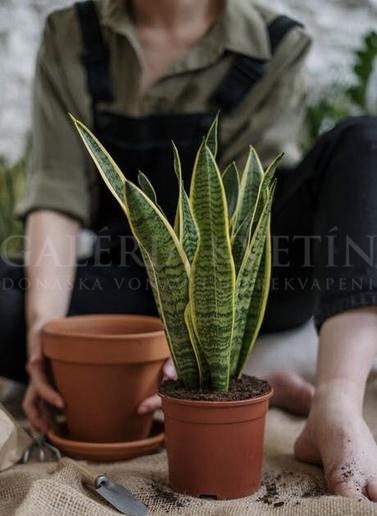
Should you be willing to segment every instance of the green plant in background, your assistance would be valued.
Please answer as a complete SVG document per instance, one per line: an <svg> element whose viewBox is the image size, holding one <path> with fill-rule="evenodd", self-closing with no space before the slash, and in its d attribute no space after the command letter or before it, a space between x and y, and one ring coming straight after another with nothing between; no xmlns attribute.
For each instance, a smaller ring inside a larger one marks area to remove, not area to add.
<svg viewBox="0 0 377 516"><path fill-rule="evenodd" d="M0 248L2 252L12 256L20 254L22 251L23 243L22 238L17 238L23 235L22 223L16 219L14 213L15 207L22 195L25 183L25 174L28 151L16 162L12 165L7 164L6 159L0 158Z"/></svg>
<svg viewBox="0 0 377 516"><path fill-rule="evenodd" d="M374 65L377 58L377 32L368 32L364 38L363 46L356 53L356 62L354 66L354 71L356 80L356 84L348 88L347 93L348 97L352 100L355 105L365 112L368 112L367 94L369 83L371 77L374 69Z"/></svg>
<svg viewBox="0 0 377 516"><path fill-rule="evenodd" d="M281 155L264 171L255 150L251 148L242 176L233 162L222 174L216 162L217 146L217 117L198 151L194 167L189 196L184 190L178 150L174 147L175 171L179 185L179 195L175 225L171 226L158 204L153 187L144 174L139 176L139 187L127 179L95 136L80 122L73 119L80 136L107 185L120 204L128 218L132 231L140 246L154 294L159 313L164 325L171 352L179 377L186 386L193 388L207 387L217 391L228 391L231 378L239 377L256 340L264 315L269 287L271 267L270 256L270 212L275 185L274 174Z"/></svg>
<svg viewBox="0 0 377 516"><path fill-rule="evenodd" d="M317 140L320 134L332 128L341 120L346 117L350 116L366 114L375 114L377 110L377 105L373 107L368 104L367 94L377 58L377 33L372 31L366 34L363 40L361 48L355 52L355 63L353 67L354 83L352 86L347 86L337 83L331 85L324 91L322 91L320 96L317 101L308 107L307 114L307 118L308 138L304 146L306 150L312 146Z"/></svg>

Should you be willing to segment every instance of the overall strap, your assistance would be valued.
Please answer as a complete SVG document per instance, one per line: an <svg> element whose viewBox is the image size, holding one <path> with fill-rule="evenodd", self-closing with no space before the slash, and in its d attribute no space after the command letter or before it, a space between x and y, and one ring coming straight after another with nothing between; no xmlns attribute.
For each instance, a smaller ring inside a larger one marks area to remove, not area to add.
<svg viewBox="0 0 377 516"><path fill-rule="evenodd" d="M270 42L271 50L272 54L276 53L277 48L286 35L293 29L297 27L304 27L302 23L299 22L284 15L281 15L274 19L268 26L268 30Z"/></svg>
<svg viewBox="0 0 377 516"><path fill-rule="evenodd" d="M110 75L110 65L108 49L104 41L95 3L93 0L88 0L76 3L75 7L82 36L83 50L81 58L86 71L88 89L94 105L98 102L105 101L111 101L113 97L112 93Z"/></svg>
<svg viewBox="0 0 377 516"><path fill-rule="evenodd" d="M211 102L217 106L220 110L228 113L238 106L246 96L263 77L265 70L266 61L259 59L241 55L237 57L222 82L211 96ZM304 26L301 23L283 15L276 17L267 27L269 36L272 55L275 53L279 45L286 35L294 28L300 26Z"/></svg>

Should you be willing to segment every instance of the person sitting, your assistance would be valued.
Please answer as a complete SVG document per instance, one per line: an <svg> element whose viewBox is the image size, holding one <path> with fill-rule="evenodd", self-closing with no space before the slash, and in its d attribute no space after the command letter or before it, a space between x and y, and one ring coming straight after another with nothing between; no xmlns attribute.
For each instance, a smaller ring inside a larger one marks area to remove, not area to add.
<svg viewBox="0 0 377 516"><path fill-rule="evenodd" d="M91 128L131 180L140 169L150 177L162 204L171 216L176 202L176 191L171 178L172 161L171 140L175 141L181 153L187 187L196 149L217 111L221 113L219 159L222 166L234 160L241 169L250 144L254 145L266 165L278 152L285 151L272 212L273 258L272 283L263 332L280 331L296 327L313 317L319 336L316 388L292 371L277 371L268 378L275 391L274 404L309 417L295 445L295 454L302 461L323 463L329 489L336 494L353 497L365 496L377 502L377 446L361 412L366 379L377 350L377 273L373 260L366 259L376 248L377 214L374 194L377 190L377 118L349 118L323 136L303 159L300 149L306 97L305 61L311 41L303 25L249 0L129 0L84 1L52 13L47 20L38 57L34 91L33 146L27 194L18 212L26 221L27 244L25 269L2 262L0 276L14 278L14 288L0 291L1 375L29 383L23 406L32 426L45 433L50 422L48 406L63 408L65 402L49 383L40 341L41 327L52 318L89 313L157 313L146 275L119 208L98 178L75 133L67 113L71 112ZM76 239L80 227L89 227L97 236L93 257L76 262ZM157 396L142 403L139 412L152 411L159 405ZM352 463L355 474L344 480L341 474L343 465ZM172 378L175 373L171 361L165 365L165 375ZM19 284L25 273L27 280L26 296Z"/></svg>

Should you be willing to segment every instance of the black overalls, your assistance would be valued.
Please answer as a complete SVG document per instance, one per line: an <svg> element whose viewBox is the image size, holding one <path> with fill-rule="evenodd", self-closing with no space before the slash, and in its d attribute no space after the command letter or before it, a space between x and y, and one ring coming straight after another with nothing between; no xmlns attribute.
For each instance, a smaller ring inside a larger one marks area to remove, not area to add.
<svg viewBox="0 0 377 516"><path fill-rule="evenodd" d="M217 111L220 110L222 118L238 106L259 80L263 77L265 62L251 57L239 56L235 59L234 64L220 85L216 86L209 100L210 111L201 113L187 114L175 113L152 115L140 117L129 117L98 109L97 104L113 100L110 74L109 55L103 37L94 1L89 0L75 5L81 29L83 46L82 62L86 71L88 91L92 100L92 110L93 130L95 134L130 180L137 183L137 174L139 170L148 175L156 191L158 202L170 220L173 221L176 209L178 189L172 170L172 139L177 146L180 152L184 182L187 190L189 189L192 169L196 153ZM108 227L112 236L124 233L126 224L124 214L102 181L98 213L100 218L94 222L97 231ZM282 38L294 27L300 24L284 16L276 18L268 28L272 51L274 52ZM222 151L220 144L219 151L220 158Z"/></svg>

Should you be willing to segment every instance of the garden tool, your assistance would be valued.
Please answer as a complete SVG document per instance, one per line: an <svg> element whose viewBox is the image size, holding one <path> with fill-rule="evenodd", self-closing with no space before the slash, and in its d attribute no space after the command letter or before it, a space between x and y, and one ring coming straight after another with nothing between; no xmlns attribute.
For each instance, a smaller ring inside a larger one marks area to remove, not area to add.
<svg viewBox="0 0 377 516"><path fill-rule="evenodd" d="M124 486L112 482L104 472L98 475L93 473L85 467L73 460L68 458L62 458L60 450L59 450L48 442L43 435L38 435L33 438L31 445L26 448L20 461L25 464L29 461L34 451L36 451L39 462L45 462L47 459L47 454L64 465L71 465L80 471L85 486L94 491L120 512L129 516L145 516L148 510L144 504L135 498L133 494Z"/></svg>
<svg viewBox="0 0 377 516"><path fill-rule="evenodd" d="M21 460L21 463L25 464L29 462L31 456L34 450L37 452L39 462L45 462L47 459L47 454L51 456L56 460L61 460L61 452L55 447L48 442L45 437L41 435L38 435L33 438L31 445L24 450Z"/></svg>
<svg viewBox="0 0 377 516"><path fill-rule="evenodd" d="M62 464L70 464L80 471L83 479L83 484L90 489L93 490L120 512L129 516L145 516L148 511L147 507L141 502L125 487L119 484L112 483L105 473L97 475L92 472L77 462L67 458L63 458L61 461Z"/></svg>

